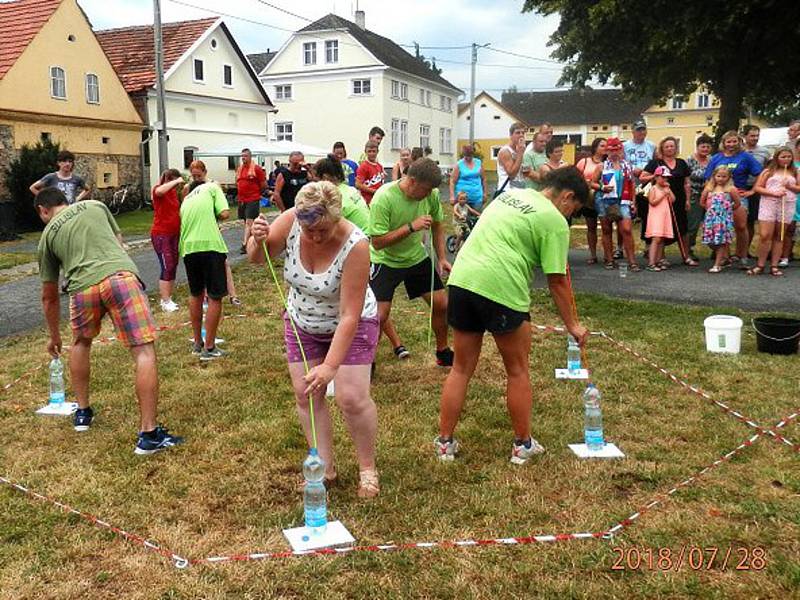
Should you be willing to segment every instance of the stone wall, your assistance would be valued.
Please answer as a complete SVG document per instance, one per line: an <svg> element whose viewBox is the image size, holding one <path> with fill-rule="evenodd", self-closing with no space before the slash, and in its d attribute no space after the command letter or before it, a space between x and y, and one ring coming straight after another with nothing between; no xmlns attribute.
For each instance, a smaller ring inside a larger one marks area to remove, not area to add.
<svg viewBox="0 0 800 600"><path fill-rule="evenodd" d="M130 201L138 201L141 196L141 165L139 156L119 155L76 154L75 173L83 177L92 190L90 197L96 200L109 201L117 187L127 185L129 189L128 197ZM102 188L98 186L98 164L111 164L116 165L117 175L115 184L109 187Z"/></svg>
<svg viewBox="0 0 800 600"><path fill-rule="evenodd" d="M5 177L6 171L12 161L16 159L17 155L17 151L14 144L14 134L13 127L8 125L0 125L0 203L7 202L11 202L10 195L5 185Z"/></svg>

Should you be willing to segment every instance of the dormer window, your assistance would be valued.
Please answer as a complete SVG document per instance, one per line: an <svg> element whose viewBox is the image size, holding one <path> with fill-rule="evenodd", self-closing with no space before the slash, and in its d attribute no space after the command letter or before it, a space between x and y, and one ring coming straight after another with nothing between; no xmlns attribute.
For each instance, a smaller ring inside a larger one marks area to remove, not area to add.
<svg viewBox="0 0 800 600"><path fill-rule="evenodd" d="M338 40L327 40L325 43L325 49L326 63L330 64L334 63L338 63L338 57L339 59L338 51L339 49L338 44Z"/></svg>
<svg viewBox="0 0 800 600"><path fill-rule="evenodd" d="M317 61L317 46L316 42L308 42L303 44L303 65L315 65Z"/></svg>

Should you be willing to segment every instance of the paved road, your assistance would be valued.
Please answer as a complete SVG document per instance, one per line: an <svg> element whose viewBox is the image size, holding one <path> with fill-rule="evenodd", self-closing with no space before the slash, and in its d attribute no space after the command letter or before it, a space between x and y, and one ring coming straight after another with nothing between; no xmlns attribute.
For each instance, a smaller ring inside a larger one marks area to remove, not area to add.
<svg viewBox="0 0 800 600"><path fill-rule="evenodd" d="M44 321L40 302L41 288L39 275L22 278L0 286L0 338L22 333L44 325ZM140 274L150 293L157 291L160 271L157 261L151 247L147 246L131 255L139 270ZM230 264L236 264L247 257L238 254L242 234L240 225L223 231L223 235L232 251L229 256ZM67 318L68 312L67 296L61 295L62 318ZM177 282L182 283L187 280L182 262L178 269Z"/></svg>
<svg viewBox="0 0 800 600"><path fill-rule="evenodd" d="M570 253L575 290L606 294L615 297L673 303L738 308L760 312L785 312L800 313L800 262L786 270L786 278L775 278L767 275L748 277L742 271L729 269L715 276L706 272L711 263L704 262L701 268L691 269L679 265L665 273L642 272L628 275L627 279L621 279L617 271L605 271L601 265L587 266L584 260L589 256L585 250L574 250ZM0 338L26 332L43 325L40 301L40 284L38 276L31 276L0 286ZM159 271L155 257L150 248L146 247L132 255L150 292L156 291ZM241 237L241 225L222 232L230 248L238 249ZM235 264L244 259L235 249L230 255L231 264ZM185 282L185 272L181 264L178 273L178 282ZM62 296L62 316L68 315L66 297ZM537 288L545 285L544 279L540 276L535 279Z"/></svg>

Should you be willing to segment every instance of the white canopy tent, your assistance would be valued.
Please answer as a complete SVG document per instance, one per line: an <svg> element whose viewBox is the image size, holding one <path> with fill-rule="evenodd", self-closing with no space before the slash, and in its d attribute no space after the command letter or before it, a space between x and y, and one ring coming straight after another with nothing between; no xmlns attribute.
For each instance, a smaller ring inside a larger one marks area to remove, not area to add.
<svg viewBox="0 0 800 600"><path fill-rule="evenodd" d="M194 157L216 157L239 156L243 148L249 148L254 158L259 162L265 163L274 159L287 158L291 152L298 151L302 152L306 157L325 157L331 151L326 149L291 141L269 141L265 140L255 141L251 138L245 138L238 140L234 140L218 147L205 149L199 149L194 152ZM259 157L265 160L258 161Z"/></svg>
<svg viewBox="0 0 800 600"><path fill-rule="evenodd" d="M787 139L787 127L778 127L774 128L762 128L760 131L759 145L775 148L786 143Z"/></svg>

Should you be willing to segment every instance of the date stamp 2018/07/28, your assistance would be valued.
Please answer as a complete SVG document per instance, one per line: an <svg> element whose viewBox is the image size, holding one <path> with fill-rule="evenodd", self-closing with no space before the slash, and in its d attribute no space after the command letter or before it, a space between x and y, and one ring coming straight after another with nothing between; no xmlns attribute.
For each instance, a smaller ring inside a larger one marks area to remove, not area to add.
<svg viewBox="0 0 800 600"><path fill-rule="evenodd" d="M616 571L636 570L679 571L684 568L696 571L728 570L745 571L761 571L767 567L767 553L764 548L757 546L752 548L731 546L724 547L685 544L675 549L667 547L660 548L646 547L612 547L615 557L611 570Z"/></svg>

